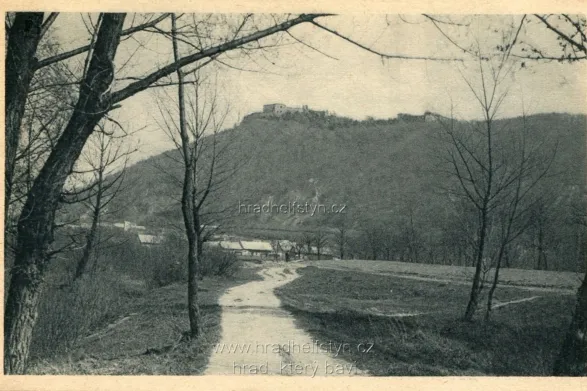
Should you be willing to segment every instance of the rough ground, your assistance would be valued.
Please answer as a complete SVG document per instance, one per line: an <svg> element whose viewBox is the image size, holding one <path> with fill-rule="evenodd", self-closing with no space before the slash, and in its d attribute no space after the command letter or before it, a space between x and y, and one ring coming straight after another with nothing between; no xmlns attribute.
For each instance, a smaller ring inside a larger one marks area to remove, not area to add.
<svg viewBox="0 0 587 391"><path fill-rule="evenodd" d="M86 336L82 336L72 348L65 353L35 360L32 364L28 374L75 375L197 375L202 373L206 367L211 348L220 340L220 325L221 309L217 304L220 296L229 288L258 278L253 268L244 268L231 278L206 278L200 282L199 290L200 308L203 330L201 337L194 341L186 341L182 338L183 334L189 327L187 309L187 288L185 283L177 283L154 289L137 291L134 297L125 296L125 305L117 310L121 315L116 320ZM119 278L118 282L123 282L124 278Z"/></svg>
<svg viewBox="0 0 587 391"><path fill-rule="evenodd" d="M454 285L470 285L474 272L473 267L411 263L388 261L356 260L321 260L312 262L311 265L320 268L344 271L354 271L391 276L418 281L437 282L448 283ZM502 268L500 272L499 287L513 287L529 291L562 293L575 294L582 281L584 273L557 271L532 270L508 268ZM492 276L491 271L486 280L491 281Z"/></svg>
<svg viewBox="0 0 587 391"><path fill-rule="evenodd" d="M343 350L342 359L357 363L358 368L368 371L371 376L545 376L551 373L552 364L557 355L575 303L575 296L564 291L534 291L528 286L500 286L496 292L490 321L484 321L486 297L481 297L481 305L473 322L462 321L462 314L468 301L470 286L453 281L447 282L436 276L424 279L411 275L392 275L374 270L366 261L361 262L367 271L318 267L321 261L313 261L311 266L297 270L301 277L275 290L285 308L295 316L297 325L317 339L346 343L352 347L367 343L373 346L368 352L355 349Z"/></svg>
<svg viewBox="0 0 587 391"><path fill-rule="evenodd" d="M183 341L182 334L188 328L185 284L175 284L151 290L120 278L115 281L125 286L122 306L110 321L81 338L65 353L35 360L29 374L106 375L153 374L160 375L233 374L268 374L313 376L336 375L424 375L459 374L539 375L547 373L552 356L560 348L560 330L566 329L574 301L574 274L551 272L534 273L527 277L514 269L505 274L506 284L500 285L494 303L495 312L491 323L461 324L458 319L468 296L469 283L465 268L437 267L424 268L420 265L370 261L313 261L288 263L269 262L240 269L239 275L232 279L207 278L199 286L204 334L197 341ZM527 356L527 346L535 346L532 361Z"/></svg>
<svg viewBox="0 0 587 391"><path fill-rule="evenodd" d="M293 315L280 307L280 301L272 290L293 281L298 276L296 269L303 265L287 264L276 264L260 271L263 281L254 281L229 289L219 300L222 310L221 322L222 336L220 343L212 349L212 354L205 374L222 374L226 375L255 374L315 376L336 375L367 375L364 371L357 370L355 364L342 360L337 352L341 346L324 343L319 344L308 334L295 326Z"/></svg>

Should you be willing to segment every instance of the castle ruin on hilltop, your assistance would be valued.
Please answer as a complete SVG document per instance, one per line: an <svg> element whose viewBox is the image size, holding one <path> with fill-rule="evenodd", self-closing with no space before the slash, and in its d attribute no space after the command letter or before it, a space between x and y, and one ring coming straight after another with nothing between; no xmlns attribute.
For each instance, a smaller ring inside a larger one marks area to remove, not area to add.
<svg viewBox="0 0 587 391"><path fill-rule="evenodd" d="M335 115L324 110L324 111L313 110L308 107L308 105L296 106L290 106L280 103L263 104L263 110L260 112L254 112L245 116L244 119L253 118L281 118L290 114L305 114L310 115L313 117L335 117ZM402 123L433 122L445 118L441 115L427 110L424 114L418 115L403 113L399 113L395 119L384 120L387 121Z"/></svg>
<svg viewBox="0 0 587 391"><path fill-rule="evenodd" d="M321 116L325 116L329 113L326 111L321 111L313 110L309 109L308 105L298 106L288 106L284 104L280 103L264 104L262 112L255 112L248 115L245 117L281 117L286 114L294 113L309 114Z"/></svg>
<svg viewBox="0 0 587 391"><path fill-rule="evenodd" d="M274 103L272 104L267 104L263 106L263 113L267 114L282 115L286 113L299 113L308 112L309 110L307 104L300 107L289 107L283 104L279 103Z"/></svg>

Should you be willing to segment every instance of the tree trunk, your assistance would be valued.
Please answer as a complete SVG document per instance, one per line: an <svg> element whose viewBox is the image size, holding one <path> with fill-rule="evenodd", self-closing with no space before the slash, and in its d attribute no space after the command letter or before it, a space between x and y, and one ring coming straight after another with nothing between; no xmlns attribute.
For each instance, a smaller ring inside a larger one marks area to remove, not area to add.
<svg viewBox="0 0 587 391"><path fill-rule="evenodd" d="M6 67L5 72L5 160L5 218L8 217L8 208L11 196L15 160L20 139L20 128L30 85L35 69L37 61L35 56L41 35L41 27L44 13L16 13L14 22L8 33L7 53L5 63Z"/></svg>
<svg viewBox="0 0 587 391"><path fill-rule="evenodd" d="M195 246L193 257L189 257L188 274L188 302L189 310L190 332L190 336L194 338L198 337L200 333L200 318L198 292L198 284L202 277L200 262L202 254L202 245L198 211L194 209L194 223L196 235L194 242Z"/></svg>
<svg viewBox="0 0 587 391"><path fill-rule="evenodd" d="M582 285L579 289L577 303L572 321L565 338L558 358L555 364L553 374L556 376L583 376L587 375L587 274L586 272Z"/></svg>
<svg viewBox="0 0 587 391"><path fill-rule="evenodd" d="M469 301L464 316L464 320L468 321L472 321L478 306L479 295L481 290L481 286L480 282L481 276L481 271L483 260L486 233L487 229L487 220L486 211L483 209L481 226L479 232L479 242L477 248L476 267L472 286Z"/></svg>
<svg viewBox="0 0 587 391"><path fill-rule="evenodd" d="M195 230L186 230L188 233L188 312L190 327L190 338L198 338L200 331L200 317L198 301L198 259L197 255L198 251L198 241L195 234Z"/></svg>
<svg viewBox="0 0 587 391"><path fill-rule="evenodd" d="M339 255L341 260L344 259L344 254L345 234L345 230L343 229L339 229L339 237L338 235L339 241Z"/></svg>
<svg viewBox="0 0 587 391"><path fill-rule="evenodd" d="M113 59L119 43L120 34L125 15L112 13L104 15L86 78L81 84L79 98L69 122L36 179L24 205L19 221L15 260L9 290L4 321L5 335L5 355L4 368L6 374L21 374L25 371L32 332L36 322L40 292L44 270L50 254L50 246L53 241L53 227L55 215L63 186L85 144L95 127L110 107L108 90L113 79Z"/></svg>
<svg viewBox="0 0 587 391"><path fill-rule="evenodd" d="M98 227L101 205L101 198L102 194L101 185L99 186L96 203L93 213L92 224L89 232L86 238L86 244L82 256L78 262L75 274L73 280L74 281L78 280L83 275L87 268L92 252ZM101 182L102 178L99 179Z"/></svg>
<svg viewBox="0 0 587 391"><path fill-rule="evenodd" d="M24 374L28 360L33 331L33 327L36 322L38 314L38 307L41 295L44 264L37 261L42 257L34 253L30 255L24 267L12 268L12 275L5 309L4 368L5 374Z"/></svg>
<svg viewBox="0 0 587 391"><path fill-rule="evenodd" d="M464 317L464 320L468 321L472 321L478 305L480 290L481 264L479 263L476 268L476 269L472 286L469 300Z"/></svg>
<svg viewBox="0 0 587 391"><path fill-rule="evenodd" d="M500 246L500 250L497 261L493 280L492 285L488 293L487 306L485 317L485 321L489 320L492 309L492 305L493 297L495 291L499 280L499 274L502 260L504 257L505 249L505 245Z"/></svg>
<svg viewBox="0 0 587 391"><path fill-rule="evenodd" d="M196 226L194 198L196 193L195 184L195 179L193 174L194 166L194 157L191 155L196 152L191 150L186 120L183 78L182 70L177 68L178 85L179 125L184 163L184 176L181 205L188 244L188 312L190 327L190 338L197 338L200 332L199 318L200 318L198 302L198 276L199 272L198 257L200 251L199 247L199 231L200 227ZM172 42L175 62L179 60L179 51L176 36L176 16L172 13L172 31L173 37Z"/></svg>
<svg viewBox="0 0 587 391"><path fill-rule="evenodd" d="M195 225L197 228L198 233L197 238L197 251L196 251L198 262L198 278L200 281L203 280L204 274L203 276L202 268L203 250L203 246L204 240L203 231L200 227L199 218L199 212L197 209L194 216L195 220Z"/></svg>
<svg viewBox="0 0 587 391"><path fill-rule="evenodd" d="M542 224L540 223L538 234L538 240L537 253L538 251L537 268L539 270L546 270L546 266L545 261L546 263L544 248L544 237Z"/></svg>
<svg viewBox="0 0 587 391"><path fill-rule="evenodd" d="M506 268L510 268L511 266L510 257L510 253L509 253L506 248L504 255L504 267Z"/></svg>

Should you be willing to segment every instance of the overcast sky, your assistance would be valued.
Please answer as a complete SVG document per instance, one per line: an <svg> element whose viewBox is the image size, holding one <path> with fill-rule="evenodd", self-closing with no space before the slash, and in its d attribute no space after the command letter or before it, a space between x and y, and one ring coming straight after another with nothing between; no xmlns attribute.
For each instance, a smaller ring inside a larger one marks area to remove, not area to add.
<svg viewBox="0 0 587 391"><path fill-rule="evenodd" d="M368 117L389 118L401 113L420 114L427 110L448 115L452 103L457 117L469 119L480 117L480 111L462 77L475 79L474 63L412 60L385 60L310 24L292 28L291 34L317 50L298 43L285 45L247 59L236 58L227 62L249 71L221 66L216 74L220 96L231 109L225 125L231 126L246 114L261 110L264 104L277 102L295 106L307 105L312 108L360 119ZM530 63L525 69L517 69L505 82L509 88L508 101L502 106L501 116L510 117L523 113L558 112L584 113L586 109L585 64ZM320 22L363 44L386 53L432 57L466 57L430 23L420 16L407 16L401 19L397 16L371 15L350 15L325 18ZM130 130L140 129L134 137L141 140L141 148L134 161L171 148L171 144L159 126L160 121L154 93L147 91L128 99L115 114L121 123ZM494 47L498 38L494 30L516 24L520 17L504 16L479 21L458 16L453 20L470 22L468 28L446 27L451 36L460 42L469 43L478 38L484 47ZM141 75L171 61L170 41L154 37L142 42L145 48L125 69L126 75ZM65 48L74 47L88 39L79 14L60 15L55 25L55 33ZM556 44L546 29L535 27L523 32L524 39L554 48ZM118 67L136 48L136 42L124 41L116 57Z"/></svg>

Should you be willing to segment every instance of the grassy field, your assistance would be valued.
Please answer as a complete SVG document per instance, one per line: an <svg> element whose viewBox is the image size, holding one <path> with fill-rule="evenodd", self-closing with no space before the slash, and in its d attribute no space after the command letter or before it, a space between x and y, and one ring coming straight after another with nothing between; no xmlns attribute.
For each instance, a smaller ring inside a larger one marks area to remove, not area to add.
<svg viewBox="0 0 587 391"><path fill-rule="evenodd" d="M275 291L284 305L294 314L299 326L321 342L340 344L349 348L340 350L342 357L374 375L520 375L533 376L548 375L569 322L575 298L572 294L542 292L538 293L516 288L499 288L496 292L496 304L532 298L531 301L507 304L494 310L489 322L484 322L485 296L475 322L469 323L460 320L467 302L469 288L462 284L413 280L386 275L309 267L299 270L301 277Z"/></svg>
<svg viewBox="0 0 587 391"><path fill-rule="evenodd" d="M221 309L217 304L219 296L227 289L259 278L254 268L240 268L236 275L230 278L215 277L205 278L200 285L200 309L202 316L202 336L197 340L188 341L182 336L189 328L187 309L187 284L177 283L159 288L147 290L128 283L129 292L132 288L132 295L121 309L116 320L80 340L74 347L63 354L47 359L34 360L29 370L29 374L80 375L189 375L200 374L205 368L213 345L218 342L221 334L220 319Z"/></svg>
<svg viewBox="0 0 587 391"><path fill-rule="evenodd" d="M354 270L374 273L403 275L446 280L459 282L464 281L468 284L472 279L475 271L473 267L411 263L387 261L357 260L322 260L312 262L314 266L332 268L343 270ZM511 268L501 268L500 273L500 284L505 285L544 287L551 287L561 289L576 290L581 284L584 273L519 269Z"/></svg>

